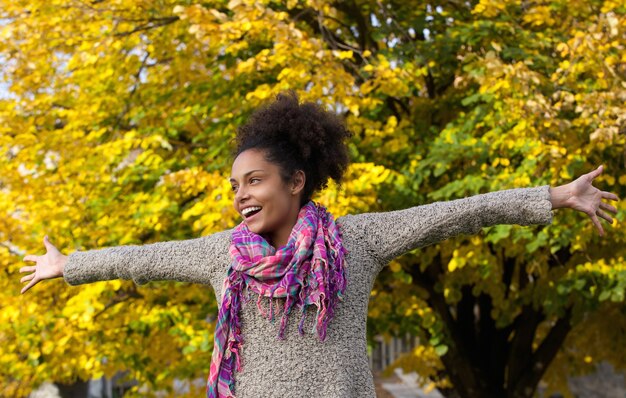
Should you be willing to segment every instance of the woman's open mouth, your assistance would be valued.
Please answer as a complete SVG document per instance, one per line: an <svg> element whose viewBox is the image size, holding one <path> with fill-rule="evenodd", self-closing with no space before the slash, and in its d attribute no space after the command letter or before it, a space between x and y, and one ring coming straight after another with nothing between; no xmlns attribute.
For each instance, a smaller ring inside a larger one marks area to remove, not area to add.
<svg viewBox="0 0 626 398"><path fill-rule="evenodd" d="M263 208L259 206L252 206L250 207L244 208L241 212L244 218L247 219L251 218L252 217L258 213Z"/></svg>

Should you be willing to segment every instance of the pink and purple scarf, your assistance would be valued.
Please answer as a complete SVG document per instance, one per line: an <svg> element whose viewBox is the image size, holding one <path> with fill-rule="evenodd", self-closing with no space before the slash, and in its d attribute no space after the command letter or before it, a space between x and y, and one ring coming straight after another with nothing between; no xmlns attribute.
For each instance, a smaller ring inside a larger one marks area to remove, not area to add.
<svg viewBox="0 0 626 398"><path fill-rule="evenodd" d="M261 313L270 319L274 319L272 299L276 297L286 298L277 339L283 339L288 316L294 304L301 310L301 319L298 327L300 335L304 335L303 328L307 305L317 305L316 328L319 340L325 341L327 325L333 317L336 303L342 299L346 286L344 267L345 249L342 244L341 236L334 219L324 206L310 201L300 209L297 222L292 230L287 244L277 250L261 236L250 231L244 221L233 230L230 252L232 262L223 285L223 293L215 330L214 347L207 385L207 398L234 397L234 370L241 371L240 351L243 345L239 315L245 287L258 294L257 306ZM270 310L268 315L261 307L262 297L269 297Z"/></svg>

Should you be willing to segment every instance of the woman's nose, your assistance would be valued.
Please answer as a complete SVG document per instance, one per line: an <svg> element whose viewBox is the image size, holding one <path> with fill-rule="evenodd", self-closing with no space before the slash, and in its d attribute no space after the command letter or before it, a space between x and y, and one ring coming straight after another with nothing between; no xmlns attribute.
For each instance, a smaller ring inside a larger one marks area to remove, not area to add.
<svg viewBox="0 0 626 398"><path fill-rule="evenodd" d="M236 192L235 195L235 200L236 202L240 202L248 198L248 194L246 189L243 187L239 187Z"/></svg>

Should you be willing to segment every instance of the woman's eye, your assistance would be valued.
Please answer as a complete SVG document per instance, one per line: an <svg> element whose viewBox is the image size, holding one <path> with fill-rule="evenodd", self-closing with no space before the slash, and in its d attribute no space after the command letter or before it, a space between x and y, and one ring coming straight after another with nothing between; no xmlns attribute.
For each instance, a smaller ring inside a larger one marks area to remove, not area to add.
<svg viewBox="0 0 626 398"><path fill-rule="evenodd" d="M237 186L231 186L231 190L234 192L238 191L237 190Z"/></svg>
<svg viewBox="0 0 626 398"><path fill-rule="evenodd" d="M258 182L262 181L258 178L252 178L250 181L250 183Z"/></svg>

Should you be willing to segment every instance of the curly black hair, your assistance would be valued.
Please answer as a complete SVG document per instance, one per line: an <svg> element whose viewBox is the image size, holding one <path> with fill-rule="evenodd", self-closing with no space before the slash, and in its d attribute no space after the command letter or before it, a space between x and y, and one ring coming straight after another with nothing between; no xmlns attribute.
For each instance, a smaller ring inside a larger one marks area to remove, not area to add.
<svg viewBox="0 0 626 398"><path fill-rule="evenodd" d="M292 90L276 95L276 100L255 110L245 124L237 128L235 157L249 149L264 150L266 160L280 166L282 180L289 181L297 170L302 170L306 176L301 205L309 201L314 193L326 187L330 177L340 185L349 161L349 156L345 140L352 135L340 117L312 102L299 103L298 95Z"/></svg>

